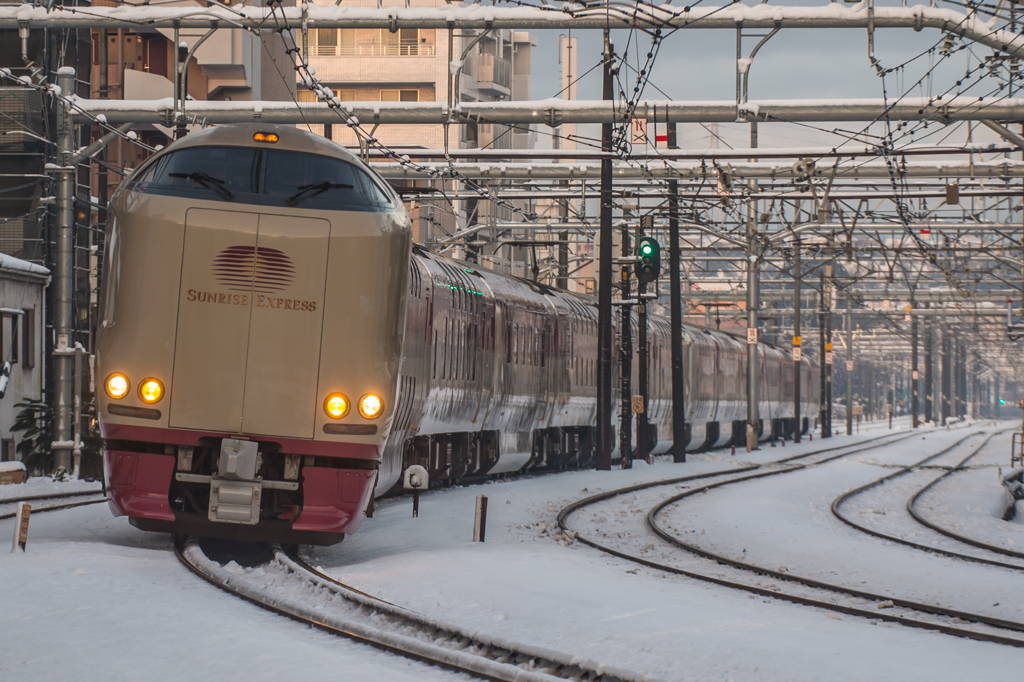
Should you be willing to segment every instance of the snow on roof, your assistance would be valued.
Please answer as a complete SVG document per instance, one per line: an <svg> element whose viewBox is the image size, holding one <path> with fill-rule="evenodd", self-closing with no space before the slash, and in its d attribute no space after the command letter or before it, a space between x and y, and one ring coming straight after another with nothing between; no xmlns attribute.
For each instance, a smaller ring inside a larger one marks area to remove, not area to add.
<svg viewBox="0 0 1024 682"><path fill-rule="evenodd" d="M6 254L0 254L0 273L25 273L45 277L50 275L49 269L37 264L32 263Z"/></svg>

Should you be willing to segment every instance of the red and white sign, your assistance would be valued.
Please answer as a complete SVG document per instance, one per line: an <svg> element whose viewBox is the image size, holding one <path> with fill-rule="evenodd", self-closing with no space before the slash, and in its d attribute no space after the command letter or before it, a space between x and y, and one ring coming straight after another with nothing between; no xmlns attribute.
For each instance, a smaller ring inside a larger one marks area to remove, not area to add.
<svg viewBox="0 0 1024 682"><path fill-rule="evenodd" d="M915 381L919 380L919 372L915 369L912 373L912 379Z"/></svg>
<svg viewBox="0 0 1024 682"><path fill-rule="evenodd" d="M632 144L648 144L647 127L648 123L648 119L644 118L632 118L630 126L630 140Z"/></svg>
<svg viewBox="0 0 1024 682"><path fill-rule="evenodd" d="M793 349L793 360L796 362L800 362L802 359L802 348L796 345Z"/></svg>
<svg viewBox="0 0 1024 682"><path fill-rule="evenodd" d="M831 351L827 351L825 355L825 364L828 365L832 365L833 363L833 354Z"/></svg>
<svg viewBox="0 0 1024 682"><path fill-rule="evenodd" d="M847 361L846 364L846 368L848 372L852 372L853 370L853 361Z"/></svg>
<svg viewBox="0 0 1024 682"><path fill-rule="evenodd" d="M758 342L758 330L755 326L754 328L747 328L747 343L750 345L756 345Z"/></svg>

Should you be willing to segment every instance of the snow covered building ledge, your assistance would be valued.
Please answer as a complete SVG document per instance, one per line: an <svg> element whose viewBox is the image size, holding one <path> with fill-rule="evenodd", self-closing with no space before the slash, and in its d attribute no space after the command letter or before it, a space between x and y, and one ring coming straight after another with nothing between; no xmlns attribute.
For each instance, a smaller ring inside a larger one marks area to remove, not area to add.
<svg viewBox="0 0 1024 682"><path fill-rule="evenodd" d="M10 363L10 376L5 395L0 401L0 462L16 461L16 435L11 432L17 411L15 404L27 399L41 397L44 381L43 343L44 315L44 291L50 280L50 272L47 268L4 254L0 254L0 363Z"/></svg>

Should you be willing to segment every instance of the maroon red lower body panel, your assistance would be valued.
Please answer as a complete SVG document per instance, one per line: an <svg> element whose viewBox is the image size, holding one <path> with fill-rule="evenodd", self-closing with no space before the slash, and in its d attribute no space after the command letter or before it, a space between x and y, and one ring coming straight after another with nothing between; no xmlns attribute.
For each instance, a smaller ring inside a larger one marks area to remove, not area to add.
<svg viewBox="0 0 1024 682"><path fill-rule="evenodd" d="M356 531L363 519L374 489L376 470L304 466L302 470L302 511L290 526L295 531L346 534ZM177 459L172 455L156 454L110 449L104 451L104 466L107 485L108 504L114 515L175 523L176 518L168 497ZM253 437L254 440L267 440L281 443L285 452L366 460L380 459L377 446L363 444L298 441L284 439ZM105 438L166 444L195 444L201 436L226 435L173 429L108 425L103 430Z"/></svg>

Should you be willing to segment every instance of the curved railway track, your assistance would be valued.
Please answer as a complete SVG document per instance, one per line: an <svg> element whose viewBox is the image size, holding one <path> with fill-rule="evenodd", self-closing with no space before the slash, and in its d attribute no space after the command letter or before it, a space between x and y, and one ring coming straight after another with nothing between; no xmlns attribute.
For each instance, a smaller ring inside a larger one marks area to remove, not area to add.
<svg viewBox="0 0 1024 682"><path fill-rule="evenodd" d="M11 505L16 505L21 502L30 502L100 495L98 499L81 500L77 501L40 507L35 507L31 510L33 514L72 508L105 502L107 498L102 490L97 491L80 491L65 493L58 493L24 496L16 498L0 499L0 507ZM16 516L16 511L0 513L0 521Z"/></svg>
<svg viewBox="0 0 1024 682"><path fill-rule="evenodd" d="M939 533L963 543L996 553L1024 560L1024 553L1011 550L984 542L956 532L928 520L915 509L918 499L926 492L945 478L955 473L964 471L965 464L978 453L974 452L954 467L941 475L919 490L908 500L907 509L910 515L921 524ZM1017 566L1018 569L1024 570L1024 567Z"/></svg>
<svg viewBox="0 0 1024 682"><path fill-rule="evenodd" d="M615 557L664 572L679 575L754 594L868 619L935 631L966 638L1024 648L1024 624L873 593L824 582L734 559L704 549L680 539L660 526L656 518L660 512L683 499L728 485L806 469L870 449L862 446L869 441L805 454L772 463L784 463L831 451L846 450L813 462L733 477L693 488L660 501L645 516L645 527L664 541L693 555L736 570L742 575L755 575L785 584L797 584L811 589L813 596L784 590L777 584L765 587L760 581L756 585L719 574L686 569L658 562L605 545L573 531L574 539ZM642 484L605 492L582 499L567 506L558 514L558 524L563 531L570 531L565 521L571 514L587 506L632 492L735 473L735 470L711 472L677 479ZM970 434L931 458L951 450L977 434ZM891 444L915 434L908 434L871 447ZM981 629L969 629L959 624L966 621ZM849 603L838 603L837 595L853 601ZM749 471L763 467L753 466L743 469Z"/></svg>
<svg viewBox="0 0 1024 682"><path fill-rule="evenodd" d="M844 493L832 501L831 512L836 518L855 529L875 537L924 551L967 561L1020 571L1024 571L1024 565L1010 563L945 549L912 541L876 530L854 521L841 512L841 506L854 497L860 494L910 472L945 454L948 450L932 455L869 483ZM906 505L907 511L915 521L935 531L966 544L997 553L1024 559L1024 553L1008 550L964 536L925 519L915 508L915 504L924 493L946 477L958 471L964 471L963 467L983 449L987 444L1004 430L991 434L976 448L956 465L915 492Z"/></svg>
<svg viewBox="0 0 1024 682"><path fill-rule="evenodd" d="M272 562L259 567L263 570L257 582L251 582L206 557L196 541L192 540L175 548L178 559L193 572L219 588L273 612L331 633L405 657L483 679L505 682L553 682L557 680L575 680L591 682L648 682L649 678L629 671L607 667L591 661L462 629L413 612L354 589L327 576L274 546Z"/></svg>

